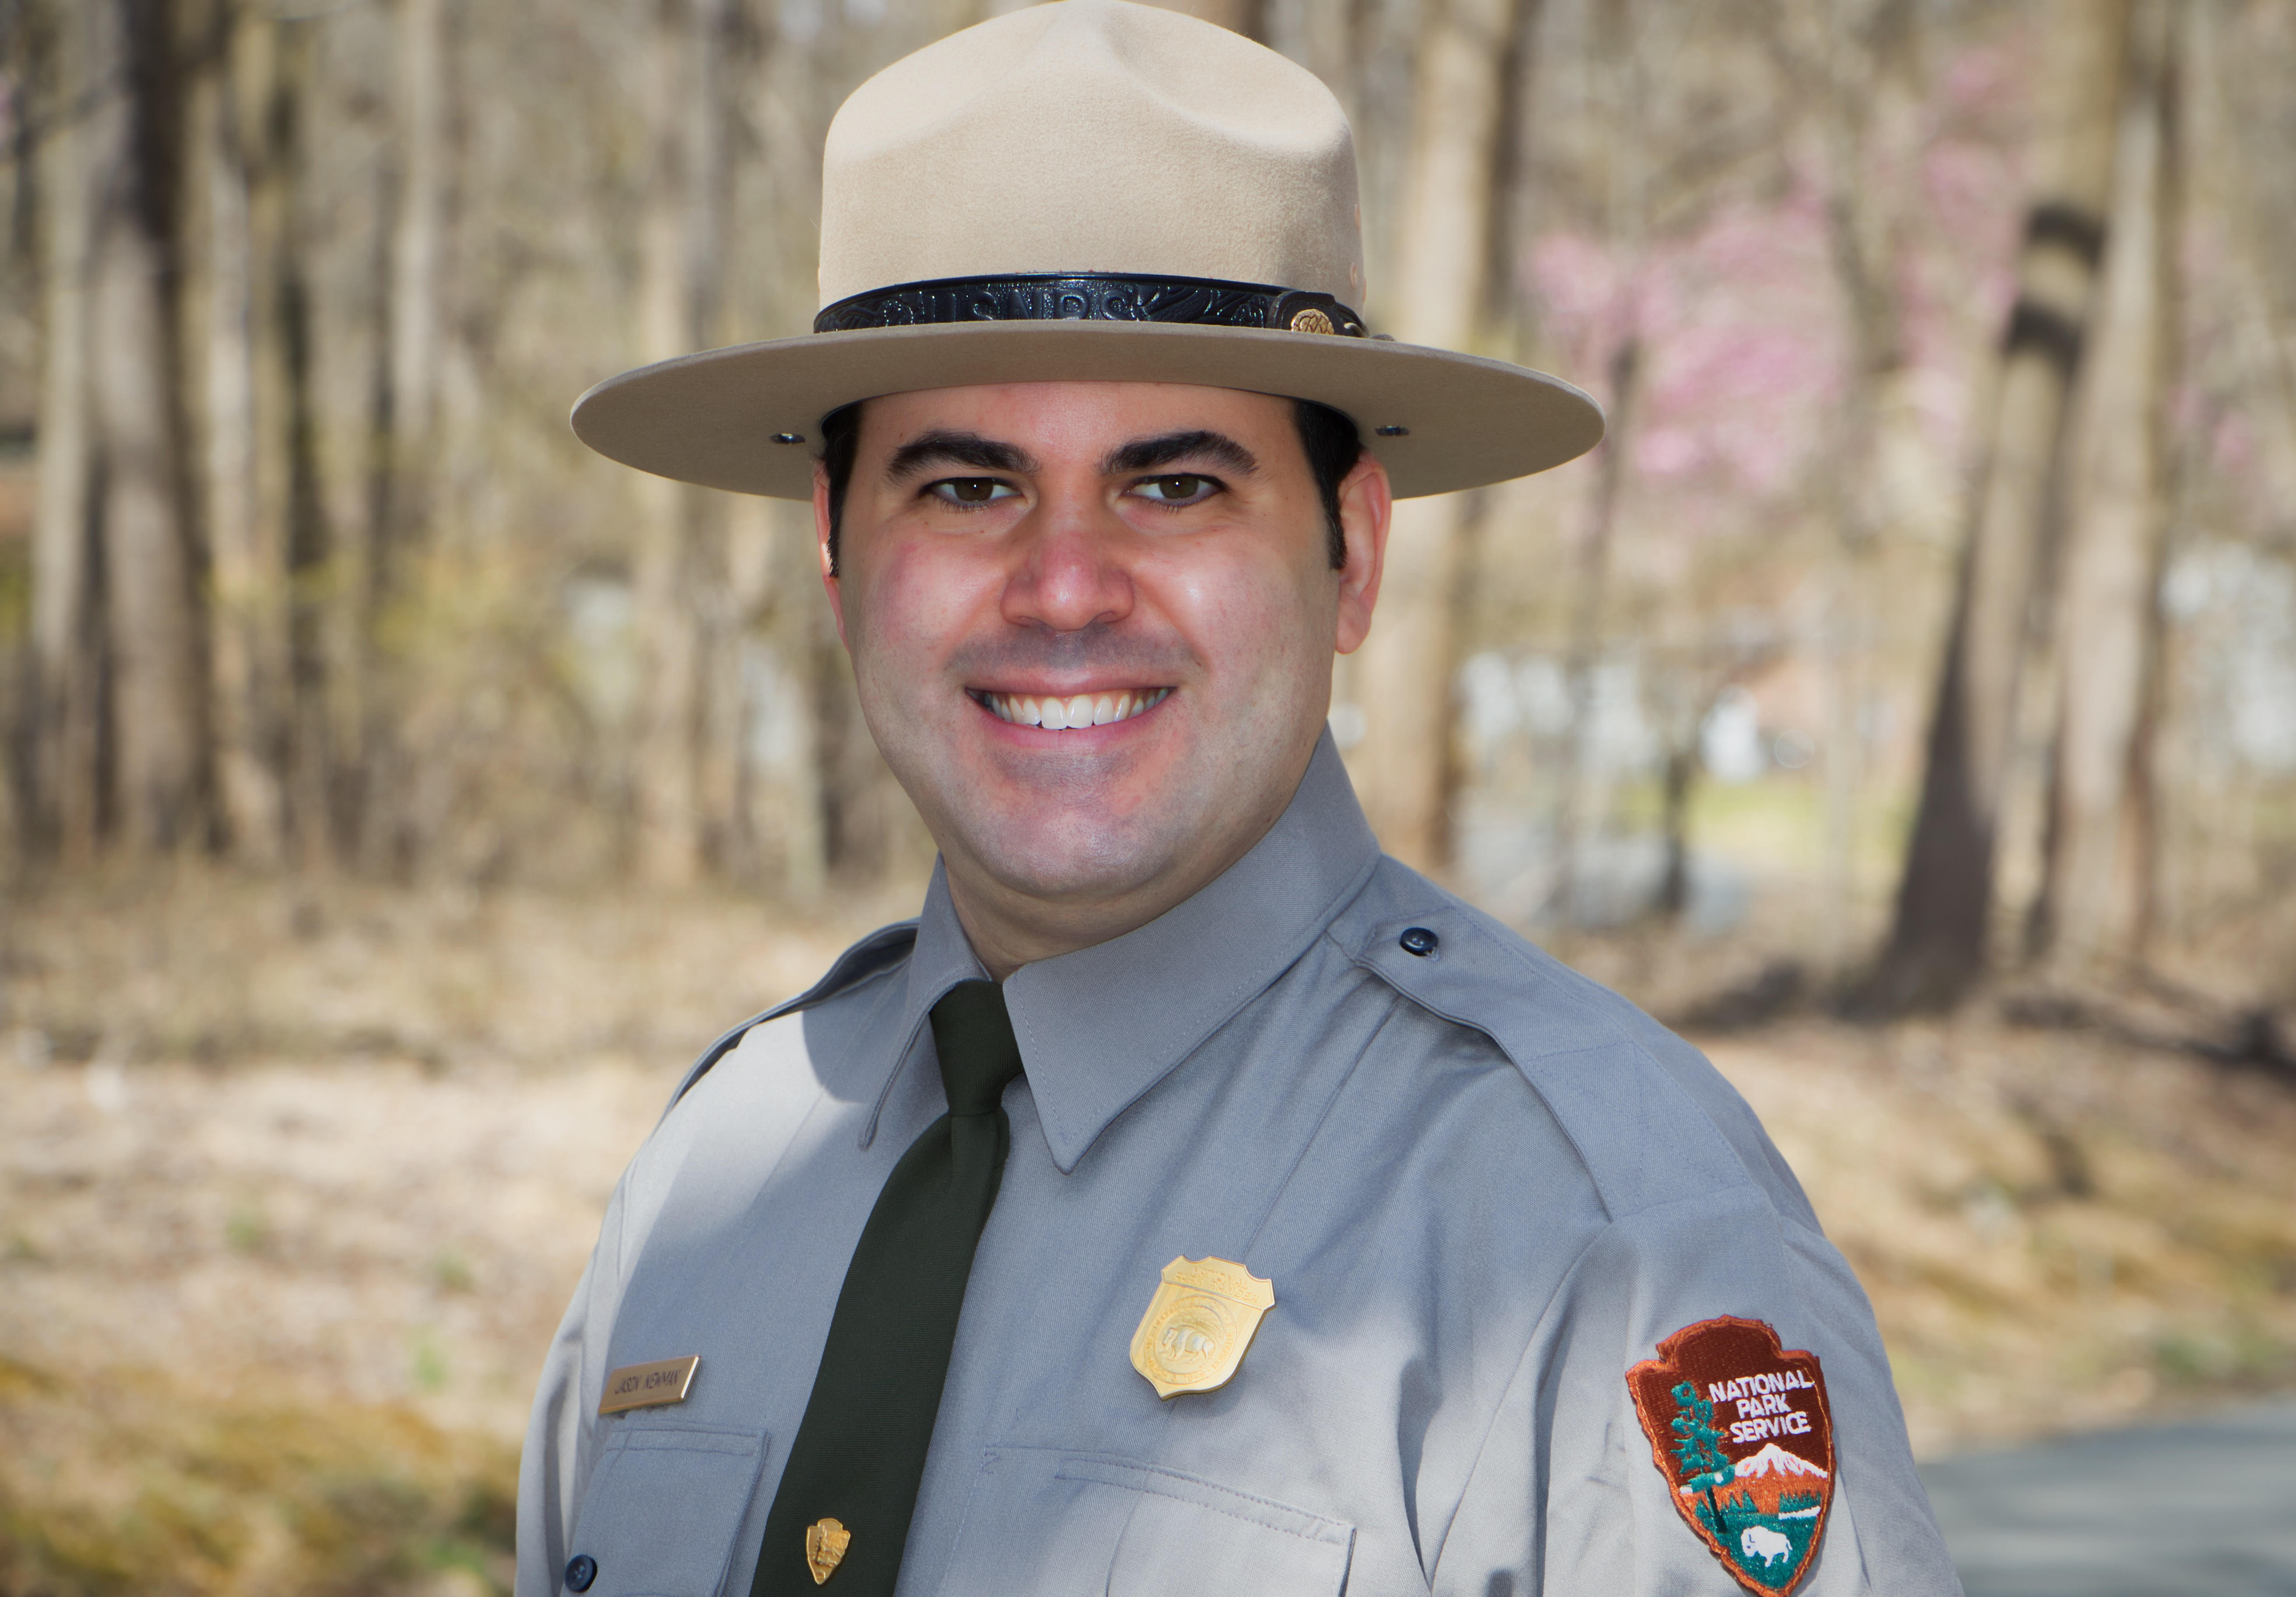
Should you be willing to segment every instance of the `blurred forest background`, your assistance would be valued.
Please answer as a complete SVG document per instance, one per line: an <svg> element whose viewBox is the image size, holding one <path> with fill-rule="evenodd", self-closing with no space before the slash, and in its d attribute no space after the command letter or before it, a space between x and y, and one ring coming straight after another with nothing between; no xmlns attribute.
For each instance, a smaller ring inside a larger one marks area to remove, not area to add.
<svg viewBox="0 0 2296 1597"><path fill-rule="evenodd" d="M526 1392L610 1185L683 1061L723 1025L804 984L846 938L912 909L931 847L869 743L816 584L806 510L643 479L579 448L563 418L582 389L632 364L808 325L823 129L847 92L890 60L1009 4L962 0L0 0L0 1593L503 1589L512 1452ZM1332 721L1386 845L1692 1032L1762 1110L1877 1299L1918 1442L1932 1449L2296 1381L2296 4L2285 0L1199 0L1186 7L1315 70L1351 112L1363 172L1374 328L1556 371L1603 402L1611 435L1588 460L1538 479L1401 507L1377 629L1341 671Z"/></svg>

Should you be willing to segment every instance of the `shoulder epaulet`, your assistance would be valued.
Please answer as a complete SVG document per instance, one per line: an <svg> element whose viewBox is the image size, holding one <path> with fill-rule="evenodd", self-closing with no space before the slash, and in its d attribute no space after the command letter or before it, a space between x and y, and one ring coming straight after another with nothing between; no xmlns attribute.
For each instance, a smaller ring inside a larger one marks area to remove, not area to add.
<svg viewBox="0 0 2296 1597"><path fill-rule="evenodd" d="M1562 965L1515 932L1390 859L1332 929L1351 959L1423 1010L1488 1036L1521 1072L1578 1153L1607 1211L1614 1217L1751 1183L1763 1187L1781 1209L1816 1227L1806 1198L1746 1103L1701 1053L1620 996Z"/></svg>
<svg viewBox="0 0 2296 1597"><path fill-rule="evenodd" d="M750 1017L725 1032L704 1051L680 1082L665 1109L665 1118L685 1093L753 1028L786 1014L810 1008L894 966L909 954L916 938L917 921L906 921L882 927L849 947L814 986L796 996Z"/></svg>

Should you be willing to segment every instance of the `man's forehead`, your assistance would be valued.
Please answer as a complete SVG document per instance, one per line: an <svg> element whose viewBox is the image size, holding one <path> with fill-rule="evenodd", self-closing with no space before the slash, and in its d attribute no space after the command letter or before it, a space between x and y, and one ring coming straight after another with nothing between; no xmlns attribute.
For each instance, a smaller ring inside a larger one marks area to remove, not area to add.
<svg viewBox="0 0 2296 1597"><path fill-rule="evenodd" d="M1103 453L1111 445L1184 430L1204 430L1232 433L1290 428L1293 401L1245 390L1184 384L1103 381L1075 381L964 386L900 393L867 400L861 411L864 447L891 449L928 432L961 430L1023 443L1038 451Z"/></svg>

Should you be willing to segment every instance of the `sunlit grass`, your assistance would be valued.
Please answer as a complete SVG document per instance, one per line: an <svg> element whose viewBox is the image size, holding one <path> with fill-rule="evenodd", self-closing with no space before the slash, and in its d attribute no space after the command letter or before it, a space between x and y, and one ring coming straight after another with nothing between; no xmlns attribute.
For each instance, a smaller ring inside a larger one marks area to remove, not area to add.
<svg viewBox="0 0 2296 1597"><path fill-rule="evenodd" d="M44 1597L234 1593L507 1592L511 1580L516 1464L514 1450L496 1440L445 1431L403 1407L280 1398L244 1388L204 1391L195 1377L109 1367L65 1372L0 1356L0 1592Z"/></svg>

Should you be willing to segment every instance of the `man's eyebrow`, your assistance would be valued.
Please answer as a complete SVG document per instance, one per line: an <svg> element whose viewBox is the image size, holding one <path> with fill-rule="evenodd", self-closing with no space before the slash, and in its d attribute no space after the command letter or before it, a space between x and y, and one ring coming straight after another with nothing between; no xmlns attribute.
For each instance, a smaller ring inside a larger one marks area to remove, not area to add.
<svg viewBox="0 0 2296 1597"><path fill-rule="evenodd" d="M895 450L887 471L888 480L897 481L919 473L929 467L944 464L969 467L980 471L1025 474L1038 471L1038 463L1018 446L969 432L938 430L924 434Z"/></svg>
<svg viewBox="0 0 2296 1597"><path fill-rule="evenodd" d="M1257 472L1258 460L1246 447L1223 433L1206 430L1192 430L1127 443L1111 453L1102 465L1104 475L1145 472L1185 460L1220 465L1242 476Z"/></svg>

